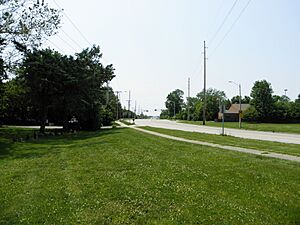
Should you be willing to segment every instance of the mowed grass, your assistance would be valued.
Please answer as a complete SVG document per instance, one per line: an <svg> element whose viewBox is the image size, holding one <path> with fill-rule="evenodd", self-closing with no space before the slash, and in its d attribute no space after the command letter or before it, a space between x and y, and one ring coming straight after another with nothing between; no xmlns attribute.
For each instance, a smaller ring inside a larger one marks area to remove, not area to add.
<svg viewBox="0 0 300 225"><path fill-rule="evenodd" d="M273 123L258 123L242 122L242 129L250 130L263 131L276 132L293 133L300 134L300 123L294 123L290 124L278 123L279 124ZM239 129L239 123L237 122L225 122L225 128L234 128ZM207 121L206 124L208 126L218 127L222 127L222 122ZM202 125L202 121L191 121L181 120L177 122L183 123L199 125Z"/></svg>
<svg viewBox="0 0 300 225"><path fill-rule="evenodd" d="M197 224L300 224L300 168L299 164L281 160L271 159L169 140L146 134L128 128L105 130L98 132L83 132L63 137L54 137L23 143L11 143L8 139L1 149L0 170L0 224Z"/></svg>
<svg viewBox="0 0 300 225"><path fill-rule="evenodd" d="M300 156L300 145L296 144L290 144L277 142L265 141L249 139L240 138L232 136L226 136L210 134L200 133L166 129L161 128L147 127L140 127L140 128L160 133L182 138L199 141L213 143L223 145L240 147L258 150L264 151L265 153L272 152L298 156Z"/></svg>

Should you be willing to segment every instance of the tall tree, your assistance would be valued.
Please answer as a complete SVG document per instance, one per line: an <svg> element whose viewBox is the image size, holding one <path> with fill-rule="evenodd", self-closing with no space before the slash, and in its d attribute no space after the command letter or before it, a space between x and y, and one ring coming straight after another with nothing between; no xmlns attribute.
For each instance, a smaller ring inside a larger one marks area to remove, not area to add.
<svg viewBox="0 0 300 225"><path fill-rule="evenodd" d="M7 78L6 70L14 65L14 62L20 58L21 53L15 50L16 46L24 50L27 48L38 47L44 39L56 33L57 28L59 27L61 15L59 10L50 7L42 0L0 0L0 8L1 12L0 19L0 81Z"/></svg>
<svg viewBox="0 0 300 225"><path fill-rule="evenodd" d="M206 92L206 102L207 100L206 109L206 114L207 120L212 120L216 119L218 115L219 109L221 102L225 101L226 96L224 91L217 90L212 88L209 88ZM197 96L203 103L204 99L204 93L203 91L199 93L198 92Z"/></svg>
<svg viewBox="0 0 300 225"><path fill-rule="evenodd" d="M63 83L62 81L66 75L65 71L62 69L63 57L60 53L53 51L49 49L43 50L35 50L31 52L27 53L26 57L22 65L21 71L27 86L29 89L30 97L39 114L39 118L38 118L41 123L41 132L44 132L49 109L60 103L57 103L63 91Z"/></svg>
<svg viewBox="0 0 300 225"><path fill-rule="evenodd" d="M259 120L264 121L268 121L272 115L274 107L274 102L272 94L273 92L272 88L270 83L269 83L265 80L261 80L263 81L257 81L255 82L251 92L252 101L251 102L255 108L256 109Z"/></svg>
<svg viewBox="0 0 300 225"><path fill-rule="evenodd" d="M170 117L174 116L181 111L183 104L184 100L183 98L184 92L182 90L178 89L175 90L168 94L167 99L167 101L165 103L167 110L168 108L169 115Z"/></svg>
<svg viewBox="0 0 300 225"><path fill-rule="evenodd" d="M187 98L187 104L185 105L189 106L190 110L190 120L195 120L193 121L202 120L202 106L203 106L202 102L199 98L195 97L191 97Z"/></svg>
<svg viewBox="0 0 300 225"><path fill-rule="evenodd" d="M100 60L102 56L99 47L94 46L91 48L85 49L74 57L63 56L59 53L49 49L41 50L34 50L26 53L26 57L22 64L20 71L29 89L30 97L35 107L39 113L39 119L41 126L41 132L44 132L46 122L47 118L55 118L64 123L65 127L67 126L67 121L74 116L79 120L81 126L85 129L95 129L99 128L104 114L111 117L109 113L105 110L103 100L103 84L114 78L114 70L112 65L103 66Z"/></svg>

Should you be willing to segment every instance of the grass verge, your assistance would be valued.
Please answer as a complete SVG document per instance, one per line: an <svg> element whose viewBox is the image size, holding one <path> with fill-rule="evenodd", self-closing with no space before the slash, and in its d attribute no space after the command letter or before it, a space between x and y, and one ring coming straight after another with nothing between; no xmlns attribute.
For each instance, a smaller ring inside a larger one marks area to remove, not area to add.
<svg viewBox="0 0 300 225"><path fill-rule="evenodd" d="M292 224L299 224L300 196L300 169L299 164L285 161L260 157L164 139L126 128L120 129L102 130L98 132L80 132L73 135L43 138L37 141L12 143L7 139L9 154L4 155L0 160L0 224L197 224Z"/></svg>
<svg viewBox="0 0 300 225"><path fill-rule="evenodd" d="M147 127L140 127L140 128L152 131L177 137L185 138L187 139L207 142L224 145L240 147L247 148L269 152L273 152L292 155L296 156L300 156L300 145L294 144L289 144L277 142L265 141L256 140L240 138L226 135L226 136L210 134L200 133L166 129L161 128Z"/></svg>
<svg viewBox="0 0 300 225"><path fill-rule="evenodd" d="M242 129L250 130L263 131L275 132L292 133L300 134L300 123L288 124L279 123L281 124L270 123L258 123L242 122ZM232 128L239 129L239 123L237 122L225 122L225 128ZM207 121L206 124L208 126L218 127L222 127L222 123L220 122ZM191 121L181 120L177 122L189 124L202 125L202 121Z"/></svg>

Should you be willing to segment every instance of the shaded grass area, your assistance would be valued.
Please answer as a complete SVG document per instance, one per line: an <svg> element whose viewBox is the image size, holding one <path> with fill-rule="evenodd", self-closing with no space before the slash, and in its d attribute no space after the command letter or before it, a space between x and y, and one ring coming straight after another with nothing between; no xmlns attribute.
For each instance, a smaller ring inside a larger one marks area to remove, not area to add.
<svg viewBox="0 0 300 225"><path fill-rule="evenodd" d="M147 127L140 127L140 128L160 133L183 138L200 141L213 143L217 144L247 148L258 150L265 151L266 155L269 152L274 152L292 155L300 156L300 145L296 144L289 144L277 142L266 141L247 139L230 136L226 136L210 134L200 133L166 129L161 128Z"/></svg>
<svg viewBox="0 0 300 225"><path fill-rule="evenodd" d="M242 122L242 129L250 130L263 131L277 132L292 133L300 134L300 123L289 124L279 123L278 124L272 123L258 123ZM239 123L237 122L225 122L225 128L234 128L239 129ZM222 127L222 123L220 122L207 121L205 125L217 127ZM177 122L183 123L199 125L202 125L202 121L191 121L181 120Z"/></svg>
<svg viewBox="0 0 300 225"><path fill-rule="evenodd" d="M64 137L52 137L34 142L14 143L9 147L12 154L0 159L0 224L160 224L300 224L300 169L299 164L232 152L164 139L126 128L122 129L103 130L99 132L84 132Z"/></svg>
<svg viewBox="0 0 300 225"><path fill-rule="evenodd" d="M28 136L29 137L33 136L34 131L38 131L35 129L15 128L4 128L0 127L0 159L10 154L10 150L12 150L12 148L13 142L18 140L21 139L25 140Z"/></svg>

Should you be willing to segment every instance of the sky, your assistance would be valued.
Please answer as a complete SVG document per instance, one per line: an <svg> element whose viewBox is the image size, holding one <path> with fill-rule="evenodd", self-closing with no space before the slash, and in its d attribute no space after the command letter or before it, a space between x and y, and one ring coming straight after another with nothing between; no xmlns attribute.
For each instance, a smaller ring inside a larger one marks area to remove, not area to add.
<svg viewBox="0 0 300 225"><path fill-rule="evenodd" d="M127 107L128 93L131 92L131 107L136 106L137 111L148 110L148 115L158 115L160 110L165 108L166 95L177 88L183 90L187 98L187 90L188 78L191 78L191 97L203 90L203 45L205 40L207 47L207 87L224 91L229 99L238 94L238 86L227 81L231 80L242 86L242 95L249 95L255 81L264 79L270 82L276 95L283 95L286 88L287 95L292 100L296 99L300 91L300 0L294 0L87 0L83 1L65 0L46 0L47 3L55 8L64 8L61 27L56 35L50 38L44 45L55 49L64 54L72 55L94 44L99 45L103 54L102 64L114 64L116 77L109 83L115 91L123 91L120 97L123 105Z"/></svg>

